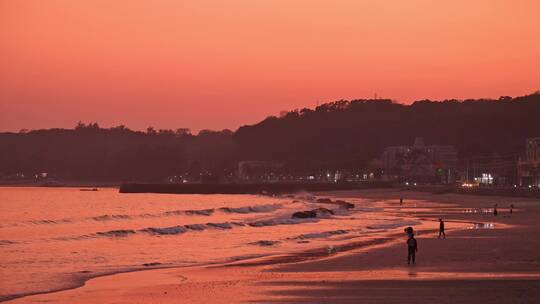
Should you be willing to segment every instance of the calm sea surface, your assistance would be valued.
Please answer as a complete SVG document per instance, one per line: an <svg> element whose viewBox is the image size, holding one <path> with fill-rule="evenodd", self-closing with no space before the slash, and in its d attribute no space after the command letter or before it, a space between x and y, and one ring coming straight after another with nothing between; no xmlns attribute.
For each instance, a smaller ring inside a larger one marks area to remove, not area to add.
<svg viewBox="0 0 540 304"><path fill-rule="evenodd" d="M355 239L367 238L392 228L414 224L384 211L379 201L350 199L357 206L351 211L335 205L318 204L310 194L282 197L273 197L246 195L177 195L155 194L120 194L117 189L100 189L96 191L81 191L77 188L54 188L0 187L0 300L18 295L55 290L76 286L86 278L116 272L163 266L184 266L224 262L339 245ZM316 219L292 219L291 214L297 211L311 210L320 207L331 209L335 214L322 214Z"/></svg>

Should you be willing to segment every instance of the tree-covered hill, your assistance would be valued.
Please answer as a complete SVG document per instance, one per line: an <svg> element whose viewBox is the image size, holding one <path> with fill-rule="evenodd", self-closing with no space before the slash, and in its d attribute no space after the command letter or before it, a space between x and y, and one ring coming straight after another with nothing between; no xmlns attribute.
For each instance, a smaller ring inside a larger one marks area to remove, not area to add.
<svg viewBox="0 0 540 304"><path fill-rule="evenodd" d="M314 109L293 110L278 117L270 117L254 125L244 126L235 131L202 131L197 135L191 135L187 129L157 131L151 128L144 132L133 131L121 126L108 129L101 128L96 124L80 124L73 129L55 129L0 133L0 177L8 177L22 173L27 176L43 172L61 179L104 181L161 181L168 176L181 175L195 179L209 172L219 176L229 176L235 169L239 160L267 160L283 163L285 169L294 173L330 169L343 169L356 170L364 167L372 160L379 157L386 146L411 144L415 137L423 137L427 144L455 145L460 160L497 156L516 159L523 152L525 139L529 137L540 137L540 92L518 98L502 97L497 100L471 100L417 101L410 105L404 105L388 100L342 100L321 105Z"/></svg>

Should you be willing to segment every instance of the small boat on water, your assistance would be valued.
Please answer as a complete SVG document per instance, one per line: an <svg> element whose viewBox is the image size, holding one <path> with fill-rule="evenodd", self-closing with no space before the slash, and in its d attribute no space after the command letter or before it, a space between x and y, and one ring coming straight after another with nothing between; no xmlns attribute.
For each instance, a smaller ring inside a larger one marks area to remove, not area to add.
<svg viewBox="0 0 540 304"><path fill-rule="evenodd" d="M80 191L98 191L98 188L81 188Z"/></svg>

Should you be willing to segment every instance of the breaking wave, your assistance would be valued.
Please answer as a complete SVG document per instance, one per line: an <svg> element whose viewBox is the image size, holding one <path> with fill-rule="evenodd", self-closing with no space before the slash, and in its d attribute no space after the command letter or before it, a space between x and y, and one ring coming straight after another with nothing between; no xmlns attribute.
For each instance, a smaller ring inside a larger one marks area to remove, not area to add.
<svg viewBox="0 0 540 304"><path fill-rule="evenodd" d="M148 213L131 215L123 214L107 214L84 218L84 220L103 222L125 220L130 220L136 218L154 218L176 216L212 216L217 210L226 213L237 213L241 214L258 213L267 213L275 211L281 208L282 204L269 204L267 205L263 205L239 207L223 207L216 209L185 210L175 210L152 214ZM63 224L76 222L72 219L66 219L52 220L46 219L44 220L37 220L26 222L27 223L35 225L40 225Z"/></svg>
<svg viewBox="0 0 540 304"><path fill-rule="evenodd" d="M330 231L311 233L303 234L299 236L294 238L295 239L308 239L323 238L327 238L332 236L339 235L347 234L350 232L347 230L333 230L335 231Z"/></svg>
<svg viewBox="0 0 540 304"><path fill-rule="evenodd" d="M154 228L152 227L143 229L142 231L152 234L163 235L174 235L184 233L188 231L188 229L183 226L172 226L174 227Z"/></svg>
<svg viewBox="0 0 540 304"><path fill-rule="evenodd" d="M250 206L233 208L231 207L223 207L218 209L222 211L229 213L261 213L272 212L280 208L281 208L282 205L278 204L270 204L268 205L262 205Z"/></svg>
<svg viewBox="0 0 540 304"><path fill-rule="evenodd" d="M176 235L185 233L191 231L202 231L210 229L227 230L233 229L235 227L242 227L247 226L256 228L261 227L281 225L290 225L314 222L319 221L316 219L293 219L284 218L280 219L274 219L262 220L244 223L242 222L211 222L204 224L195 224L179 225L168 227L149 227L137 230L132 229L118 230L114 230L102 232L98 232L92 235L87 235L70 238L62 238L65 239L82 239L92 237L125 237L140 233L144 233L152 235Z"/></svg>
<svg viewBox="0 0 540 304"><path fill-rule="evenodd" d="M98 232L95 234L99 236L114 237L125 237L132 234L134 234L137 232L134 230L110 230L112 231L102 232Z"/></svg>
<svg viewBox="0 0 540 304"><path fill-rule="evenodd" d="M73 219L69 219L65 218L67 219L50 220L46 219L42 220L37 220L29 221L29 223L36 225L56 224L67 223L71 223Z"/></svg>
<svg viewBox="0 0 540 304"><path fill-rule="evenodd" d="M92 217L91 219L98 221L107 221L116 220L131 219L131 217L127 215L102 215L100 216Z"/></svg>
<svg viewBox="0 0 540 304"><path fill-rule="evenodd" d="M315 218L297 219L281 218L283 219L275 219L261 220L247 223L248 226L255 227L275 226L278 225L290 225L306 223L313 222L318 222L319 220Z"/></svg>
<svg viewBox="0 0 540 304"><path fill-rule="evenodd" d="M277 244L281 243L280 241L262 240L254 242L248 244L252 245L256 245L265 247L277 245Z"/></svg>

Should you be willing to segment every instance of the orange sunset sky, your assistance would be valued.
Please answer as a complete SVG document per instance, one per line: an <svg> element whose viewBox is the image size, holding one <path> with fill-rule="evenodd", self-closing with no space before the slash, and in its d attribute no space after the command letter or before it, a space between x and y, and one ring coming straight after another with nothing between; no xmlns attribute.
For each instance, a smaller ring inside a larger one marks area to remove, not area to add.
<svg viewBox="0 0 540 304"><path fill-rule="evenodd" d="M290 109L315 106L317 102L378 96L408 103L417 99L474 98L524 95L540 89L540 0L475 0L433 1L411 0L231 0L227 1L113 0L0 0L0 131L17 131L22 128L73 127L77 121L96 121L106 127L123 124L133 129L189 127L193 130L235 128Z"/></svg>

